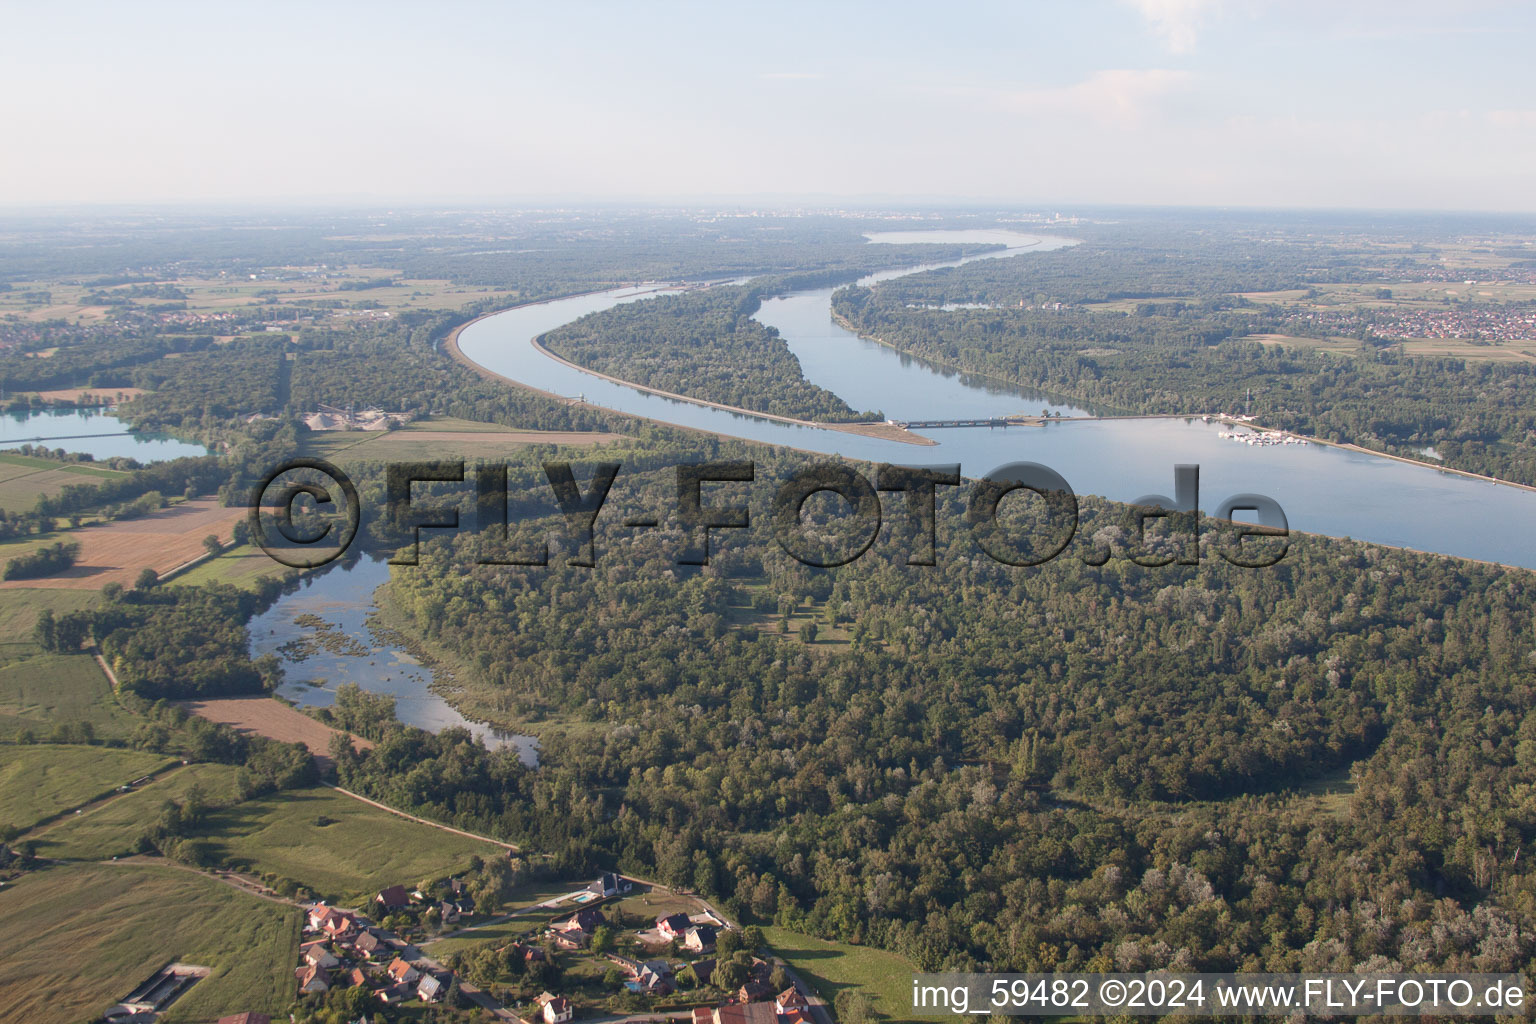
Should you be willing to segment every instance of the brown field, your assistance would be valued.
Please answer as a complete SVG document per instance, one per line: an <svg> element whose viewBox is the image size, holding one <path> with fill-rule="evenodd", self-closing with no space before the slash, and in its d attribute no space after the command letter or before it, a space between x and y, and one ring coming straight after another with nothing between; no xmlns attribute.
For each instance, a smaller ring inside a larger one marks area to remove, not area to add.
<svg viewBox="0 0 1536 1024"><path fill-rule="evenodd" d="M189 712L216 723L226 724L241 732L252 733L287 743L303 743L323 766L329 762L327 755L331 738L339 732L273 698L226 698L211 700L179 702ZM364 738L352 736L354 750L371 749L375 744Z"/></svg>
<svg viewBox="0 0 1536 1024"><path fill-rule="evenodd" d="M145 517L67 531L59 536L80 542L81 550L76 564L67 571L48 578L0 582L0 589L44 588L97 590L111 581L131 587L143 568L151 568L161 575L205 554L203 538L212 533L227 543L234 523L246 515L246 508L221 506L213 499L199 499L180 503Z"/></svg>
<svg viewBox="0 0 1536 1024"><path fill-rule="evenodd" d="M114 401L119 399L128 400L144 394L144 389L133 387L100 388L99 389L83 388L55 389L36 392L44 401L56 402L79 403L86 398Z"/></svg>

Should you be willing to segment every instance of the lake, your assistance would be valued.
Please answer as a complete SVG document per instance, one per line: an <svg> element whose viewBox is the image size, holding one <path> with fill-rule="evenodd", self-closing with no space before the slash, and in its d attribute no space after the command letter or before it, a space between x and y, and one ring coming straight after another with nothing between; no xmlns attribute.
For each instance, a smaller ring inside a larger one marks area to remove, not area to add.
<svg viewBox="0 0 1536 1024"><path fill-rule="evenodd" d="M80 408L61 410L54 409L0 414L0 448L15 448L25 443L91 455L94 459L103 460L115 457L128 457L145 464L208 454L207 448L161 435L132 434L124 421L108 413L93 409Z"/></svg>

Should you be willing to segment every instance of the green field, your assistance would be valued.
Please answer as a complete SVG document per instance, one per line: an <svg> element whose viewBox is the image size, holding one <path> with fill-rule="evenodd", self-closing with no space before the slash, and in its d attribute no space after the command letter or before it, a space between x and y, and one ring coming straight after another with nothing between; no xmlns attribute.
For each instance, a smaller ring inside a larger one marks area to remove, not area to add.
<svg viewBox="0 0 1536 1024"><path fill-rule="evenodd" d="M250 801L211 815L202 833L219 860L246 865L250 870L291 879L337 901L347 902L368 897L390 884L414 885L426 877L443 875L463 869L472 855L486 859L507 855L504 849L412 822L326 789L283 792Z"/></svg>
<svg viewBox="0 0 1536 1024"><path fill-rule="evenodd" d="M34 836L37 854L42 857L73 860L101 860L132 853L139 835L157 819L167 801L182 802L195 786L201 790L203 801L208 804L227 804L236 801L235 778L239 769L230 765L200 763L172 770L153 782L120 797L116 797L40 831Z"/></svg>
<svg viewBox="0 0 1536 1024"><path fill-rule="evenodd" d="M139 721L119 706L101 669L89 655L44 655L0 667L0 738L9 738L30 729L38 739L47 739L58 724L89 721L99 739L130 736Z"/></svg>
<svg viewBox="0 0 1536 1024"><path fill-rule="evenodd" d="M301 916L299 909L268 902L186 870L144 864L62 866L30 873L0 892L0 935L6 936L6 968L0 975L0 1013L4 1019L39 1024L71 1024L96 1018L166 963L176 961L213 968L212 974L192 987L162 1018L167 1021L209 1021L232 1012L251 1010L276 1015L291 1002Z"/></svg>
<svg viewBox="0 0 1536 1024"><path fill-rule="evenodd" d="M95 591L38 588L0 590L0 664L35 656L42 651L33 640L33 634L38 615L45 607L57 615L92 607L101 599Z"/></svg>
<svg viewBox="0 0 1536 1024"><path fill-rule="evenodd" d="M221 583L248 588L259 579L270 576L279 577L288 572L298 573L276 561L260 549L250 545L242 545L226 550L215 558L204 562L175 577L172 582L176 585L200 586L216 583Z"/></svg>
<svg viewBox="0 0 1536 1024"><path fill-rule="evenodd" d="M124 473L88 464L66 463L16 454L12 452L0 452L0 508L10 512L26 511L32 509L41 495L58 493L67 484L86 483L124 476Z"/></svg>
<svg viewBox="0 0 1536 1024"><path fill-rule="evenodd" d="M28 828L59 813L91 801L170 763L165 756L145 752L94 747L42 744L0 747L0 825Z"/></svg>
<svg viewBox="0 0 1536 1024"><path fill-rule="evenodd" d="M925 1017L912 1012L911 979L918 969L897 954L861 946L826 941L777 927L766 927L764 933L771 950L781 958L830 1005L839 990L852 987L863 993L882 1017L894 1021L953 1020L951 1016L936 1013Z"/></svg>

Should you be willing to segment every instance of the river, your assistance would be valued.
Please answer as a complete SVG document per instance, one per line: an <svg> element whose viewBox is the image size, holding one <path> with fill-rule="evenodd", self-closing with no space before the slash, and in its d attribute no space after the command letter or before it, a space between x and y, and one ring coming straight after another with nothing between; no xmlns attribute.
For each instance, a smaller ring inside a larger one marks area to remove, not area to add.
<svg viewBox="0 0 1536 1024"><path fill-rule="evenodd" d="M512 745L526 764L537 764L537 742L533 737L515 734L464 718L441 694L433 690L434 673L370 620L377 608L372 594L390 578L386 560L364 556L306 575L296 591L284 595L249 623L252 656L275 654L284 668L284 681L277 695L303 706L331 706L340 685L353 682L368 692L394 697L400 722L434 732L450 726L463 726L491 748ZM315 629L315 618L325 623L322 629Z"/></svg>
<svg viewBox="0 0 1536 1024"><path fill-rule="evenodd" d="M1026 427L933 430L934 447L922 447L833 430L787 424L670 399L597 377L548 358L531 344L536 337L586 314L665 293L665 285L616 289L521 307L484 318L461 331L457 344L477 364L524 384L637 416L735 437L857 459L913 465L958 464L972 477L1013 461L1041 462L1062 474L1079 494L1096 494L1122 501L1172 492L1174 465L1193 462L1201 467L1201 507L1209 512L1230 494L1261 493L1278 500L1294 529L1536 569L1536 539L1519 525L1536 514L1536 493L1368 454L1315 444L1252 447L1217 436L1224 427L1195 418L1094 420ZM756 318L776 328L799 359L807 379L837 394L856 409L879 409L901 420L1051 412L1073 415L1083 410L1035 392L963 376L857 337L831 321L830 289L815 289L765 301ZM980 258L1034 258L1074 242L1061 238L945 232L933 241L1000 241L1013 247L976 257L872 275L861 284ZM918 232L877 235L874 242L912 242Z"/></svg>

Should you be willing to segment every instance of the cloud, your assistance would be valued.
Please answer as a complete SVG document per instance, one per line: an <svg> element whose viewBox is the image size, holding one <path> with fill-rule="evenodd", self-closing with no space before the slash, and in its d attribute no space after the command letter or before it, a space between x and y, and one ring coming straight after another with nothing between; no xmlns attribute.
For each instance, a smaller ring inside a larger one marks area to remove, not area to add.
<svg viewBox="0 0 1536 1024"><path fill-rule="evenodd" d="M759 79L770 80L819 80L825 76L819 72L767 72L759 75Z"/></svg>
<svg viewBox="0 0 1536 1024"><path fill-rule="evenodd" d="M1107 69L1098 71L1082 81L1065 86L1045 89L1015 90L997 90L990 92L993 101L1006 109L1030 114L1052 114L1115 121L1130 121L1143 118L1152 112L1163 98L1188 87L1197 76L1185 70L1154 68L1150 69Z"/></svg>
<svg viewBox="0 0 1536 1024"><path fill-rule="evenodd" d="M1153 33L1162 39L1169 51L1175 54L1188 54L1196 48L1199 33L1211 14L1223 4L1224 0L1123 0L1139 12L1148 23Z"/></svg>

